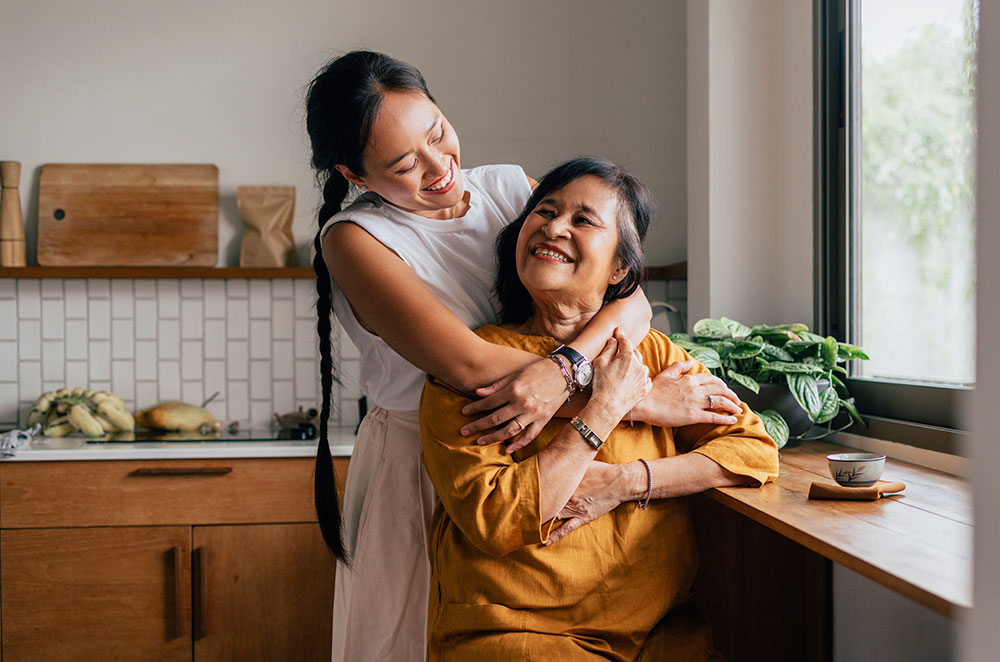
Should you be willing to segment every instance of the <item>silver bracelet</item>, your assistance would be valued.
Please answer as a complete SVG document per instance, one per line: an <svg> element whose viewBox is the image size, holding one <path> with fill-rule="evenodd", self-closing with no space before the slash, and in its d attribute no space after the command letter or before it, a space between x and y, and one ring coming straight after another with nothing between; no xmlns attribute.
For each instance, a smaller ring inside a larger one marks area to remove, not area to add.
<svg viewBox="0 0 1000 662"><path fill-rule="evenodd" d="M652 488L652 472L649 464L644 458L639 458L639 462L643 464L647 473L647 490L645 499L636 502L637 507L641 510L647 510L648 505L651 498Z"/></svg>
<svg viewBox="0 0 1000 662"><path fill-rule="evenodd" d="M559 357L559 356L553 353L546 356L558 365L567 383L567 390L570 396L576 391L576 385L574 379L563 362Z"/></svg>

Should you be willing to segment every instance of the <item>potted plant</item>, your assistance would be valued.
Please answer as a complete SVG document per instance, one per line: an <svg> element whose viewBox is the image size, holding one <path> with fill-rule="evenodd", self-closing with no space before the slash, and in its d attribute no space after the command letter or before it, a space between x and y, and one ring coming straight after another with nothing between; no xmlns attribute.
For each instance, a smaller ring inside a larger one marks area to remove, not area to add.
<svg viewBox="0 0 1000 662"><path fill-rule="evenodd" d="M790 439L819 439L850 427L852 419L863 423L846 386L837 374L846 376L847 372L842 364L853 359L868 360L868 356L858 347L812 333L805 324L761 325L750 327L728 317L702 319L694 325L693 334L675 333L668 337L729 384L760 416L769 434L781 448ZM838 428L833 428L833 422L843 408L850 415L846 424Z"/></svg>

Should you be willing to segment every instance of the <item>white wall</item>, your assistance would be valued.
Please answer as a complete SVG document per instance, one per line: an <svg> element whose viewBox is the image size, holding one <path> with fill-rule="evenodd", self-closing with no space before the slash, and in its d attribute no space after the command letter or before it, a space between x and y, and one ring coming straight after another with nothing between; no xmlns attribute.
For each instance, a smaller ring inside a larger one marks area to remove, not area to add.
<svg viewBox="0 0 1000 662"><path fill-rule="evenodd" d="M996 404L1000 398L1000 356L994 349L995 340L1000 334L1000 267L996 257L1000 244L1000 190L995 183L1000 168L1000 8L997 3L981 2L978 70L977 239L977 386L973 405L971 446L975 527L974 559L974 608L964 632L962 658L970 662L996 659L1000 646L1000 572L1000 519L997 506L1000 501L1000 483L996 480L1000 469L1000 445L997 438Z"/></svg>
<svg viewBox="0 0 1000 662"><path fill-rule="evenodd" d="M813 318L812 264L813 260L812 140L813 86L812 3L795 0L689 0L688 9L688 199L689 323L702 317L726 315L748 323L811 322ZM843 567L834 567L834 660L872 659L941 662L950 658L956 636L955 623Z"/></svg>
<svg viewBox="0 0 1000 662"><path fill-rule="evenodd" d="M662 208L660 227L653 233L648 250L651 264L673 263L685 258L685 1L646 0L623 5L596 0L480 2L473 1L337 0L146 0L137 3L124 0L36 0L4 3L0 24L0 83L4 116L0 129L0 159L22 161L22 198L29 227L29 255L34 247L38 165L48 162L208 162L220 165L221 206L220 264L236 264L242 226L235 205L236 185L291 184L298 188L295 233L305 260L318 200L308 165L309 151L303 125L302 99L307 82L330 57L359 46L385 51L418 65L462 139L464 165L515 161L535 176L572 155L587 153L610 157L633 169L652 189Z"/></svg>
<svg viewBox="0 0 1000 662"><path fill-rule="evenodd" d="M688 243L690 320L725 315L747 323L812 322L812 26L811 3L787 0L756 0L748 3L729 0L692 0L688 5Z"/></svg>

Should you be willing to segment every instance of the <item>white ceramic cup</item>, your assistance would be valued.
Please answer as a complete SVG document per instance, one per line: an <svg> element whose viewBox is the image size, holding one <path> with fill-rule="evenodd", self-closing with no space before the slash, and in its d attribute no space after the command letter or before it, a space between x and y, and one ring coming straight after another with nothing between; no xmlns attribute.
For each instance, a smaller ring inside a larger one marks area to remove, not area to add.
<svg viewBox="0 0 1000 662"><path fill-rule="evenodd" d="M865 452L834 453L827 456L830 473L837 483L847 487L865 487L873 485L882 475L886 457L880 454Z"/></svg>

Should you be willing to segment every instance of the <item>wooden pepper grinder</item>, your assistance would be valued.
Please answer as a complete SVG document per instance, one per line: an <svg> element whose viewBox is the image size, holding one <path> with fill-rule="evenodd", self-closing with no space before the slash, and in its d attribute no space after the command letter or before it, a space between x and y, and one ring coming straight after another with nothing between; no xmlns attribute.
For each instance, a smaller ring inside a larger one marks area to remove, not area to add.
<svg viewBox="0 0 1000 662"><path fill-rule="evenodd" d="M26 266L26 250L24 230L19 191L19 186L21 163L14 161L0 161L0 266L8 267Z"/></svg>

